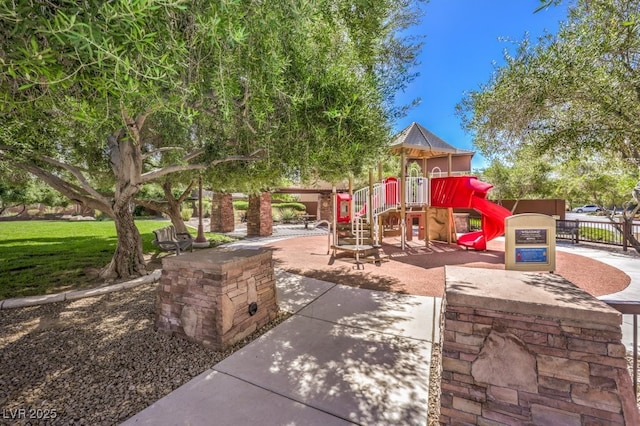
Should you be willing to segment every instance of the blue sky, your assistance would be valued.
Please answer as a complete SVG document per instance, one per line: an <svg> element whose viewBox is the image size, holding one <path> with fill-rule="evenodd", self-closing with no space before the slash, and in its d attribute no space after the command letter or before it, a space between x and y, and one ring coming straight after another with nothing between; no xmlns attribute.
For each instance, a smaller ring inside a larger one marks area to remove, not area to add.
<svg viewBox="0 0 640 426"><path fill-rule="evenodd" d="M420 74L403 93L397 95L398 104L406 104L418 96L422 99L421 104L408 112L407 116L396 122L393 130L400 131L415 120L450 144L458 148L473 150L472 137L462 129L460 119L455 114L455 105L461 101L465 92L479 89L481 85L488 82L494 69L493 63L503 64L503 49L514 50L515 44L499 40L499 37L517 41L522 40L527 32L533 40L546 31L552 33L557 31L559 22L566 20L566 6L552 7L533 13L540 4L539 0L432 0L420 6L424 14L421 24L409 32L426 36L420 56L420 64L415 70ZM486 161L477 151L472 163L474 169L482 168Z"/></svg>

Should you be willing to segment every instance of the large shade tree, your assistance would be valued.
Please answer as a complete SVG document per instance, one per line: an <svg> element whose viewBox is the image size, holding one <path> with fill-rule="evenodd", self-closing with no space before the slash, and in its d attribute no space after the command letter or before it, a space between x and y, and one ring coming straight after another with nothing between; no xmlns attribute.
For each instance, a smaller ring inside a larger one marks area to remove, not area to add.
<svg viewBox="0 0 640 426"><path fill-rule="evenodd" d="M578 0L570 3L567 22L561 25L557 35L547 35L534 42L526 40L520 44L516 53L505 55L505 65L497 68L491 80L479 90L470 92L458 107L466 128L474 134L474 142L485 155L492 156L515 150L521 145L528 145L538 152L551 154L554 158L567 160L599 152L609 156L616 156L619 162L640 165L640 39L640 0ZM558 2L546 0L543 5Z"/></svg>
<svg viewBox="0 0 640 426"><path fill-rule="evenodd" d="M0 157L4 165L29 171L72 200L113 216L119 240L112 261L101 273L104 278L124 278L145 273L141 239L133 221L131 202L146 182L162 182L175 173L201 172L236 161L238 165L225 169L259 183L289 175L338 174L341 168L359 167L385 144L393 111L389 106L395 89L402 86L408 77L408 66L415 60L415 45L394 35L396 30L413 22L409 2L379 1L287 1L279 3L223 0L219 2L176 0L54 2L34 0L0 3Z"/></svg>

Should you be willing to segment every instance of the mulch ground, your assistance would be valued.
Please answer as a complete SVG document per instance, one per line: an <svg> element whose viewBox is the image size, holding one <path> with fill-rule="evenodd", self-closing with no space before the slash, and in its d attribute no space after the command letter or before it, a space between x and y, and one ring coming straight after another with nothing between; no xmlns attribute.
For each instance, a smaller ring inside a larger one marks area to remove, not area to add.
<svg viewBox="0 0 640 426"><path fill-rule="evenodd" d="M361 288L417 295L434 296L443 296L446 265L455 265L475 268L504 269L504 246L502 242L491 241L487 251L466 250L453 244L435 242L427 249L422 241L408 242L406 250L401 251L399 240L386 240L383 249L389 260L380 264L366 264L358 270L352 259L344 253L334 258L328 254L328 242L326 236L313 236L278 241L268 245L273 251L274 262L276 267L293 273L340 284ZM557 251L555 274L560 275L596 297L620 291L629 285L631 279L624 272L598 261L583 256Z"/></svg>

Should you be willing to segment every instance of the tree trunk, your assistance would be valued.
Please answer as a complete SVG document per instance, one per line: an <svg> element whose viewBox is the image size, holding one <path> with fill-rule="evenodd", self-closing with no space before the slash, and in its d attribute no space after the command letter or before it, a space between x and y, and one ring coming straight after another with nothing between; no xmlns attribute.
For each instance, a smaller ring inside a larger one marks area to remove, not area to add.
<svg viewBox="0 0 640 426"><path fill-rule="evenodd" d="M128 203L115 203L114 208L114 219L118 240L115 252L110 263L102 269L100 276L106 280L123 279L142 276L147 274L143 252L142 242L140 234L135 224L133 215Z"/></svg>
<svg viewBox="0 0 640 426"><path fill-rule="evenodd" d="M511 212L513 215L516 210L518 206L520 200L518 197L515 202L511 210Z"/></svg>
<svg viewBox="0 0 640 426"><path fill-rule="evenodd" d="M168 206L166 213L169 217L171 221L177 232L188 232L186 225L182 217L181 210L181 204L173 197L167 198Z"/></svg>
<svg viewBox="0 0 640 426"><path fill-rule="evenodd" d="M173 195L171 182L167 180L162 186L168 206L166 212L177 232L189 232L182 217L181 210L181 204L186 198L194 184L194 180L177 200Z"/></svg>
<svg viewBox="0 0 640 426"><path fill-rule="evenodd" d="M100 277L106 280L124 279L146 275L146 270L141 239L138 229L136 228L131 207L134 196L139 192L142 164L142 158L139 141L139 130L133 122L129 122L129 131L120 131L108 136L108 144L111 160L111 164L116 180L114 199L112 203L113 217L116 228L118 241L115 253L110 263L101 270Z"/></svg>

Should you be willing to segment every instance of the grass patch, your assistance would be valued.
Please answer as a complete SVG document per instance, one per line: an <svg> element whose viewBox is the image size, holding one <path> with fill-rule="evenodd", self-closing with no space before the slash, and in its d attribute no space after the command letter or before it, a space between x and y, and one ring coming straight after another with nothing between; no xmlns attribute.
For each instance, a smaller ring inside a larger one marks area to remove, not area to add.
<svg viewBox="0 0 640 426"><path fill-rule="evenodd" d="M46 294L90 287L97 284L95 272L109 263L116 248L117 240L115 224L111 221L10 221L0 223L0 299ZM135 222L141 234L144 254L156 253L156 249L151 242L154 237L152 231L167 225L168 221L148 220L140 220ZM215 245L233 240L221 234L206 233L207 238ZM191 231L195 238L195 231Z"/></svg>
<svg viewBox="0 0 640 426"><path fill-rule="evenodd" d="M616 241L616 235L613 231L606 229L596 227L580 226L580 238L584 240L591 241L612 243Z"/></svg>

